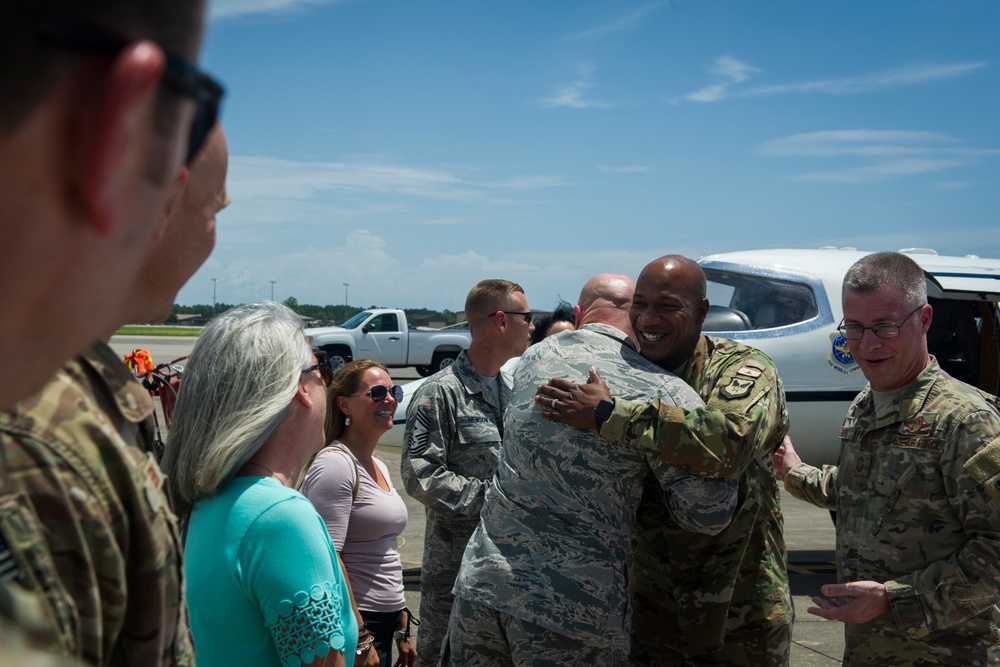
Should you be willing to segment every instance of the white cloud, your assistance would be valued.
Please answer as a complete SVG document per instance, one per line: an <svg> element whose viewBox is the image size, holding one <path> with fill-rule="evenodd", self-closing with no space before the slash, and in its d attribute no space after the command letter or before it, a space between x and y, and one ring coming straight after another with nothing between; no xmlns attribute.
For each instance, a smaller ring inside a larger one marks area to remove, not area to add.
<svg viewBox="0 0 1000 667"><path fill-rule="evenodd" d="M719 56L708 68L709 73L722 80L683 96L684 100L695 102L717 102L725 99L782 95L817 93L835 95L851 95L877 92L903 86L927 84L966 75L985 66L985 61L914 66L886 70L852 77L825 79L748 87L739 87L762 70L727 56Z"/></svg>
<svg viewBox="0 0 1000 667"><path fill-rule="evenodd" d="M670 4L666 0L648 4L604 25L576 33L567 37L567 40L575 41L598 40L618 33L636 28L640 23L643 17L661 7Z"/></svg>
<svg viewBox="0 0 1000 667"><path fill-rule="evenodd" d="M228 187L234 200L309 200L331 191L370 193L383 193L411 197L465 201L480 201L493 191L522 191L563 185L562 177L541 175L516 175L492 180L480 179L473 173L461 173L435 167L416 167L374 162L347 162L297 161L265 156L243 156L231 158Z"/></svg>
<svg viewBox="0 0 1000 667"><path fill-rule="evenodd" d="M211 0L209 14L211 19L228 18L242 15L266 13L286 13L312 5L341 3L346 0Z"/></svg>
<svg viewBox="0 0 1000 667"><path fill-rule="evenodd" d="M963 166L967 163L957 160L918 158L914 159L896 160L872 165L820 172L797 174L789 176L789 180L807 182L846 183L868 183L887 180L898 177L928 173L937 173Z"/></svg>
<svg viewBox="0 0 1000 667"><path fill-rule="evenodd" d="M761 71L760 69L748 64L727 56L719 56L708 68L708 72L724 80L719 83L713 84L685 96L686 100L700 102L709 102L718 101L729 96L728 90L730 86L745 82L750 79L752 75Z"/></svg>
<svg viewBox="0 0 1000 667"><path fill-rule="evenodd" d="M586 98L585 93L594 86L591 82L584 80L577 81L557 87L552 94L538 100L539 105L543 108L555 108L562 107L580 109L603 108L612 108L611 103L595 98Z"/></svg>
<svg viewBox="0 0 1000 667"><path fill-rule="evenodd" d="M811 171L788 176L790 180L810 182L843 183L867 183L926 173L939 173L973 164L983 159L1000 154L1000 150L964 147L958 139L938 133L914 131L855 129L797 134L760 144L757 154L781 157L855 159L864 164L830 170Z"/></svg>
<svg viewBox="0 0 1000 667"><path fill-rule="evenodd" d="M468 291L479 280L498 277L512 280L524 286L530 306L549 310L560 297L575 303L584 282L599 272L619 272L635 278L644 265L656 257L673 251L697 257L696 248L681 246L657 248L592 250L567 249L543 250L528 247L515 251L497 252L486 245L448 253L415 253L405 249L394 255L389 249L390 231L355 229L322 237L300 249L288 250L273 242L265 255L254 258L221 246L182 291L177 303L212 303L212 277L218 277L218 301L226 304L270 298L270 280L275 280L275 298L280 301L294 295L298 302L323 305L344 303L344 282L350 283L349 302L356 306L415 307L461 310ZM223 234L228 223L223 221Z"/></svg>

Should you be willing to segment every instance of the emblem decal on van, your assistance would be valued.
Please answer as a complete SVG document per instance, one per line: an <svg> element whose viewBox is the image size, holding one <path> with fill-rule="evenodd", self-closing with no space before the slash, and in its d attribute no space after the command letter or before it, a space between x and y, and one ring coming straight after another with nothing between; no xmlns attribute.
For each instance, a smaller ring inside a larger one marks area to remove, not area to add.
<svg viewBox="0 0 1000 667"><path fill-rule="evenodd" d="M827 364L830 369L844 376L849 376L860 370L860 367L854 359L851 353L846 339L838 331L830 334L831 347L830 351L827 355Z"/></svg>

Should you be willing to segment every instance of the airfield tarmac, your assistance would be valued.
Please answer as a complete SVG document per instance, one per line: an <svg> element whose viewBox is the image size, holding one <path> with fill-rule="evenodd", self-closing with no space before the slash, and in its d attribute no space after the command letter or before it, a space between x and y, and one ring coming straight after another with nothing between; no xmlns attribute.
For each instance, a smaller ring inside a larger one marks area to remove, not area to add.
<svg viewBox="0 0 1000 667"><path fill-rule="evenodd" d="M828 513L798 500L783 492L782 505L785 522L785 537L789 555L790 580L796 614L792 637L793 643L790 664L794 667L831 667L841 664L843 649L843 628L840 623L828 621L808 614L805 610L811 605L810 596L818 593L821 584L835 582L834 557L835 539L833 525ZM404 492L399 477L400 449L379 447L376 453L386 464L409 511L408 524L400 539L399 549L403 560L407 605L419 616L419 570L422 554L425 523L423 507ZM111 347L122 357L134 348L148 349L155 363L163 363L189 354L195 338L116 336L111 339ZM401 385L419 378L415 369L392 369L392 379Z"/></svg>

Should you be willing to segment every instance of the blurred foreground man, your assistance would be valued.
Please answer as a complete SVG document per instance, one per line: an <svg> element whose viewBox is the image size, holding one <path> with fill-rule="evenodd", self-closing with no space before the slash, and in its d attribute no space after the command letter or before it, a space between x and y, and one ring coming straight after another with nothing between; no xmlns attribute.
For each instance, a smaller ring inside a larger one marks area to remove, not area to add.
<svg viewBox="0 0 1000 667"><path fill-rule="evenodd" d="M66 364L41 391L0 416L0 536L7 548L12 569L7 572L11 585L38 595L57 636L53 650L93 665L194 665L194 656L183 593L180 544L175 518L162 488L163 476L153 456L152 398L103 340ZM191 167L181 169L162 216L166 227L160 226L128 300L125 322L161 322L168 316L178 290L208 257L215 243L215 215L227 202L225 187L227 156L224 134L218 126Z"/></svg>
<svg viewBox="0 0 1000 667"><path fill-rule="evenodd" d="M462 352L451 366L429 378L415 393L408 407L400 473L407 493L426 506L426 529L421 574L420 624L417 645L419 665L437 665L453 602L452 589L466 543L478 523L486 488L495 473L502 434L504 409L510 399L511 379L499 369L506 361L525 352L534 326L526 298L520 285L506 280L485 280L478 283L467 296L465 311L472 337L469 349Z"/></svg>
<svg viewBox="0 0 1000 667"><path fill-rule="evenodd" d="M554 375L584 377L591 366L603 373L616 392L631 399L659 398L666 404L692 409L703 404L696 394L676 377L666 374L636 352L628 316L634 283L624 275L602 274L586 283L576 307L578 329L547 338L525 351L515 372L513 394L506 414L500 460L494 483L488 488L479 526L469 542L455 586L456 599L442 665L550 666L577 665L625 666L629 650L629 611L626 568L634 518L646 478L654 475L658 501L672 521L690 531L715 534L729 522L736 502L736 484L732 480L699 478L620 441L606 443L595 432L564 428L545 420L533 401L538 385Z"/></svg>
<svg viewBox="0 0 1000 667"><path fill-rule="evenodd" d="M201 42L204 0L7 0L0 10L0 167L0 242L3 248L0 277L5 292L0 304L0 410L40 387L61 363L122 322L125 297L144 256L179 167L195 152L213 123L222 88L193 67Z"/></svg>
<svg viewBox="0 0 1000 667"><path fill-rule="evenodd" d="M630 581L633 603L632 665L715 665L751 667L788 664L793 609L789 589L779 490L771 458L789 427L784 392L771 358L758 350L733 341L702 335L701 328L708 310L705 275L697 262L679 255L667 255L648 264L640 274L629 315L644 357L684 380L705 402L705 407L675 406L657 399L650 403L612 398L597 374L589 385L577 385L558 379L539 389L538 403L546 408L556 398L556 410L546 409L545 417L582 428L599 427L601 435L614 442L622 440L696 474L737 479L740 496L731 523L716 535L701 535L678 528L665 509L655 482L647 482L636 523L636 542ZM601 425L595 422L595 412L606 409Z"/></svg>
<svg viewBox="0 0 1000 667"><path fill-rule="evenodd" d="M844 319L839 329L869 383L852 403L840 433L842 448L839 465L818 469L801 462L788 438L775 456L775 466L790 493L815 505L836 510L838 584L824 586L810 613L845 623L845 665L932 666L1000 665L1000 416L996 398L949 376L928 353L926 337L932 318L923 271L909 256L883 251L860 259L845 275L842 294Z"/></svg>

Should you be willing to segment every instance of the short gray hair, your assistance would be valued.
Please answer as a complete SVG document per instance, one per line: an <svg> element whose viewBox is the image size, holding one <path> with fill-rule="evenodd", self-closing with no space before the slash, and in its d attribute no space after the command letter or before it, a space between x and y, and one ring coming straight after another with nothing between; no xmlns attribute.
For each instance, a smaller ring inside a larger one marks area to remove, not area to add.
<svg viewBox="0 0 1000 667"><path fill-rule="evenodd" d="M196 343L185 368L163 461L163 469L168 477L168 489L179 515L187 515L196 501L217 494L267 440L284 419L298 387L301 373L311 360L311 351L304 337L300 318L286 306L272 302L258 302L229 310L210 321Z"/></svg>
<svg viewBox="0 0 1000 667"><path fill-rule="evenodd" d="M909 256L896 252L878 252L864 257L850 267L843 280L842 296L849 291L858 294L870 294L887 287L894 287L902 293L906 307L913 308L927 303L927 293L925 273L921 267Z"/></svg>

